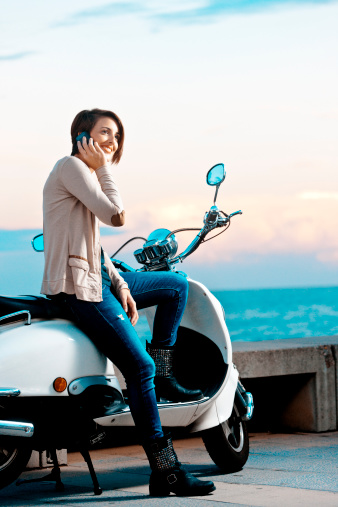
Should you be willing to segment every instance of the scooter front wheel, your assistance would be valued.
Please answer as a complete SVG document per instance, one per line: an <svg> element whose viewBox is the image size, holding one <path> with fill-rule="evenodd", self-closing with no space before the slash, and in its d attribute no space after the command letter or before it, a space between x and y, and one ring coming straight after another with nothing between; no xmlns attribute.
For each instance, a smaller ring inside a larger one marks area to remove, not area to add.
<svg viewBox="0 0 338 507"><path fill-rule="evenodd" d="M233 411L229 419L223 423L215 427L203 431L201 435L207 451L214 462L221 470L227 473L233 473L242 469L248 459L249 453L249 438L246 423L240 418L239 411L234 403Z"/></svg>
<svg viewBox="0 0 338 507"><path fill-rule="evenodd" d="M31 450L18 448L4 447L0 442L0 489L4 488L16 480L20 475L25 468L28 462L31 455Z"/></svg>

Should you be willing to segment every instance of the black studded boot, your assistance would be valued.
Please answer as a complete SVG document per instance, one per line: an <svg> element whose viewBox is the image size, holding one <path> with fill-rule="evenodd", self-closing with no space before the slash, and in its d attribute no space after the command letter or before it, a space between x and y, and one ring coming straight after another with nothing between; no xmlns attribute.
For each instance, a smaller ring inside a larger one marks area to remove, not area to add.
<svg viewBox="0 0 338 507"><path fill-rule="evenodd" d="M209 494L216 489L212 481L202 481L198 479L184 469L178 459L173 447L171 436L169 434L157 439L152 443L144 446L152 471L149 484L149 495L158 497L169 496L171 491L178 496L200 496Z"/></svg>
<svg viewBox="0 0 338 507"><path fill-rule="evenodd" d="M147 351L154 361L156 369L155 377L154 381L157 401L162 397L174 402L196 401L202 399L204 395L202 391L198 389L194 390L187 389L180 385L174 376L172 370L174 351L174 346L153 346L147 342L146 347Z"/></svg>

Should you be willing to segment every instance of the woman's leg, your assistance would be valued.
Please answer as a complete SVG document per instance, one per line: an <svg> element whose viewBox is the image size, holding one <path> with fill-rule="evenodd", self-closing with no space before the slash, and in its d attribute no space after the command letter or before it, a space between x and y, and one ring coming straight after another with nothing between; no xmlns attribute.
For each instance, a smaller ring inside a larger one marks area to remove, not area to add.
<svg viewBox="0 0 338 507"><path fill-rule="evenodd" d="M139 272L135 273L122 273L123 277L127 282L132 295L139 309L157 305L154 323L152 345L171 346L175 343L177 336L177 331L183 315L187 300L188 294L188 283L185 277L177 273L167 272Z"/></svg>
<svg viewBox="0 0 338 507"><path fill-rule="evenodd" d="M124 273L123 276L127 283L139 309L151 306L157 305L154 323L153 337L151 344L147 344L147 351L155 362L156 370L155 383L157 399L164 398L173 402L194 401L204 398L200 389L188 389L179 384L173 374L174 346L177 336L177 332L186 305L188 294L188 283L185 277L179 274L170 272L139 272L137 273Z"/></svg>
<svg viewBox="0 0 338 507"><path fill-rule="evenodd" d="M135 330L131 324L119 301L113 296L108 287L104 286L103 291L103 302L96 303L78 300L75 295L65 295L65 301L71 309L84 332L88 335L101 352L109 358L120 370L125 378L128 390L130 408L134 421L143 441L147 442L163 436L156 400L154 386L155 364L144 349Z"/></svg>

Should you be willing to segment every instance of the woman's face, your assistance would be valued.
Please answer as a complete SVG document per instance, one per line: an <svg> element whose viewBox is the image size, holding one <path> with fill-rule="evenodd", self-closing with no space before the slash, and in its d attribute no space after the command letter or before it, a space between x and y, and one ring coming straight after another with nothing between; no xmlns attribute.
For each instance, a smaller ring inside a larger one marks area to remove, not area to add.
<svg viewBox="0 0 338 507"><path fill-rule="evenodd" d="M119 138L120 138L118 126L111 118L107 117L100 117L90 132L90 136L92 137L94 142L97 142L106 155L106 159L108 163L112 163L113 156L118 148Z"/></svg>

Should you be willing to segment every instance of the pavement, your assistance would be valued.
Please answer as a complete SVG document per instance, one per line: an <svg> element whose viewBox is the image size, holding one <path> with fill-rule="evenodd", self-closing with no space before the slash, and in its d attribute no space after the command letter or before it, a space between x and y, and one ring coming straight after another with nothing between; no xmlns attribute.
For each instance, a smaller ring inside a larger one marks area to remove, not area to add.
<svg viewBox="0 0 338 507"><path fill-rule="evenodd" d="M68 454L68 466L62 468L62 479L65 486L64 492L57 493L52 482L22 484L19 488L14 484L0 491L0 505L13 507L22 506L86 506L90 507L121 506L180 506L209 507L213 506L288 507L338 507L338 431L324 433L300 433L286 434L254 433L250 434L250 456L244 469L234 474L224 474L215 466L205 450L202 440L198 437L175 440L174 445L180 460L185 464L187 469L198 477L213 480L216 486L216 491L205 497L177 497L173 495L162 499L148 497L148 484L150 469L143 450L139 445L131 445L91 451L92 458L103 493L101 496L95 496L87 467L80 454L75 452ZM44 475L46 470L29 470L20 477L27 479Z"/></svg>

